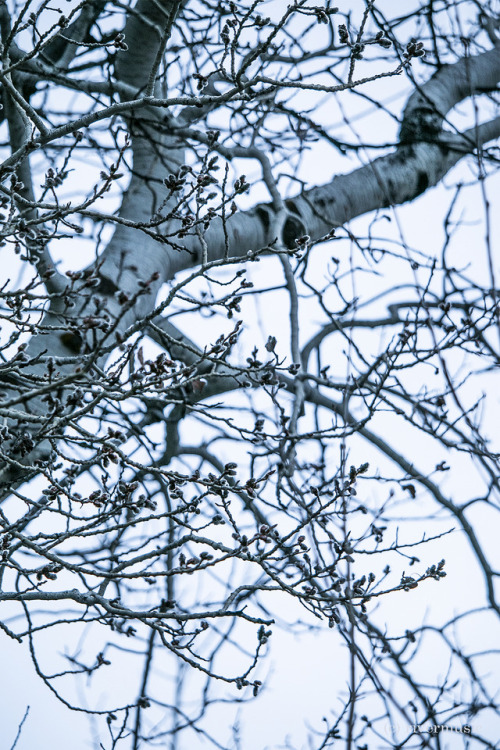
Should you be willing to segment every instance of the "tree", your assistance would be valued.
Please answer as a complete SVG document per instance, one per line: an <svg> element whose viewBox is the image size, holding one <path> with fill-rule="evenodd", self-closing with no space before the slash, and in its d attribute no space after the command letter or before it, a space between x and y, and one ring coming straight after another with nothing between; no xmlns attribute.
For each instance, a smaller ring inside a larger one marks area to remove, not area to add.
<svg viewBox="0 0 500 750"><path fill-rule="evenodd" d="M500 122L494 109L500 74L496 2L351 2L348 8L309 2L215 2L211 0L82 0L60 10L47 2L2 2L2 248L9 274L2 285L1 438L1 590L3 635L28 647L37 675L68 709L93 716L98 747L239 747L232 705L265 699L266 654L286 626L313 632L321 644L345 644L345 660L329 716L309 716L312 747L438 747L443 732L493 748L496 704L484 658L495 659L494 650L462 638L462 627L481 627L499 615L495 568L483 525L498 509L498 457L488 436L494 423L482 392L498 364L499 312L489 180L494 180ZM460 601L446 600L445 618L424 621L425 601L453 579ZM468 568L477 596L455 566L464 554ZM433 648L445 658L444 672L428 659ZM87 687L84 700L74 695L74 680ZM409 607L402 628L393 608ZM123 667L128 678L118 686L115 671ZM447 547L452 563L435 552Z"/></svg>

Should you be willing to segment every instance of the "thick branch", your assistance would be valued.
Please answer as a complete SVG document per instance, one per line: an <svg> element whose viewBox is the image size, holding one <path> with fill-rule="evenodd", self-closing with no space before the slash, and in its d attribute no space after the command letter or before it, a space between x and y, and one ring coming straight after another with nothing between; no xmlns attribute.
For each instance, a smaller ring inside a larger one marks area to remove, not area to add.
<svg viewBox="0 0 500 750"><path fill-rule="evenodd" d="M315 243L349 221L368 212L411 201L429 189L437 185L457 162L476 148L500 135L500 117L456 136L449 135L438 143L418 143L399 146L396 152L379 158L348 174L336 176L330 183L306 191L287 202L291 218L285 223L283 243L293 249L295 238L307 233ZM230 257L244 257L275 239L268 232L270 207L266 205L247 212L242 212L229 219L226 225ZM224 256L226 240L221 220L213 222L205 237L209 250L209 260L216 260ZM191 259L182 254L172 258L171 271L172 275L192 265ZM199 257L201 250L197 238L188 238L184 244L187 249Z"/></svg>
<svg viewBox="0 0 500 750"><path fill-rule="evenodd" d="M420 111L431 112L439 115L439 127L450 110L459 103L470 96L495 90L500 79L500 45L484 53L474 57L465 56L456 63L444 66L424 84L418 87L408 100L404 113L403 124L414 121Z"/></svg>

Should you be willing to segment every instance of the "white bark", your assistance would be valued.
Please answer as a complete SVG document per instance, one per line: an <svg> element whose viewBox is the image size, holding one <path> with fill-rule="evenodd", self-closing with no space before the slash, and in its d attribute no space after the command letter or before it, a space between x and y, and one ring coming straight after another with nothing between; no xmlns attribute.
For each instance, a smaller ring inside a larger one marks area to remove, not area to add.
<svg viewBox="0 0 500 750"><path fill-rule="evenodd" d="M284 226L282 241L292 249L297 236L308 234L315 242L351 219L373 210L410 201L439 182L451 167L480 144L500 135L500 118L464 134L422 133L411 143L407 136L396 150L349 174L337 176L328 184L310 189L287 202L289 217ZM117 330L122 333L131 325L154 313L156 292L163 282L170 280L180 271L194 266L202 256L199 238L190 236L183 241L187 252L179 253L137 228L118 224L111 240L100 258L101 295L107 298L107 309L112 320L121 313L115 294L118 289L133 296L139 283L158 273L158 280L150 285L150 294L140 296L135 306L122 317ZM169 171L175 172L184 161L184 153L176 139L159 133L158 126L164 113L150 98L148 104L131 112L128 120L132 139L133 169L130 185L124 196L119 215L128 222L148 223L153 213L166 199L167 191L162 181ZM129 14L125 31L128 50L120 53L117 68L118 82L128 90L139 91L135 98L151 87L160 56L167 42L180 2L139 0L134 13ZM445 67L408 99L403 126L416 121L421 113L436 108L440 125L450 109L464 98L480 91L493 89L500 79L500 51L498 47L486 53ZM214 220L205 235L209 261L222 260L228 240L230 257L243 258L273 242L273 209L267 205L233 215L224 228L221 219ZM53 302L44 319L45 334L32 337L26 353L30 358L46 354L65 359L73 354L66 337L61 336L62 309L60 302ZM37 398L24 400L28 409L40 414L41 406ZM32 372L43 372L43 356ZM2 406L8 410L11 401L5 393ZM77 313L85 315L85 306Z"/></svg>

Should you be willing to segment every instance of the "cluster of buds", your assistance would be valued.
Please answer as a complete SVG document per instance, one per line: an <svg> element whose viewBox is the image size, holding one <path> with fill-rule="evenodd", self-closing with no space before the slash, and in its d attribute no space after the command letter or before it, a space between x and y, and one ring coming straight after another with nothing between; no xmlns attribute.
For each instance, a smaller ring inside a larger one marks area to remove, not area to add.
<svg viewBox="0 0 500 750"><path fill-rule="evenodd" d="M423 57L425 54L424 46L422 42L419 42L412 38L408 43L405 51L403 55L406 62L409 62L411 59L416 58Z"/></svg>
<svg viewBox="0 0 500 750"><path fill-rule="evenodd" d="M350 47L352 59L357 60L363 59L363 54L367 44L376 44L388 50L393 44L390 39L386 37L383 31L379 31L374 38L362 42L358 39L356 42L351 41L351 37L345 24L341 24L338 28L339 40L341 44L345 44Z"/></svg>

